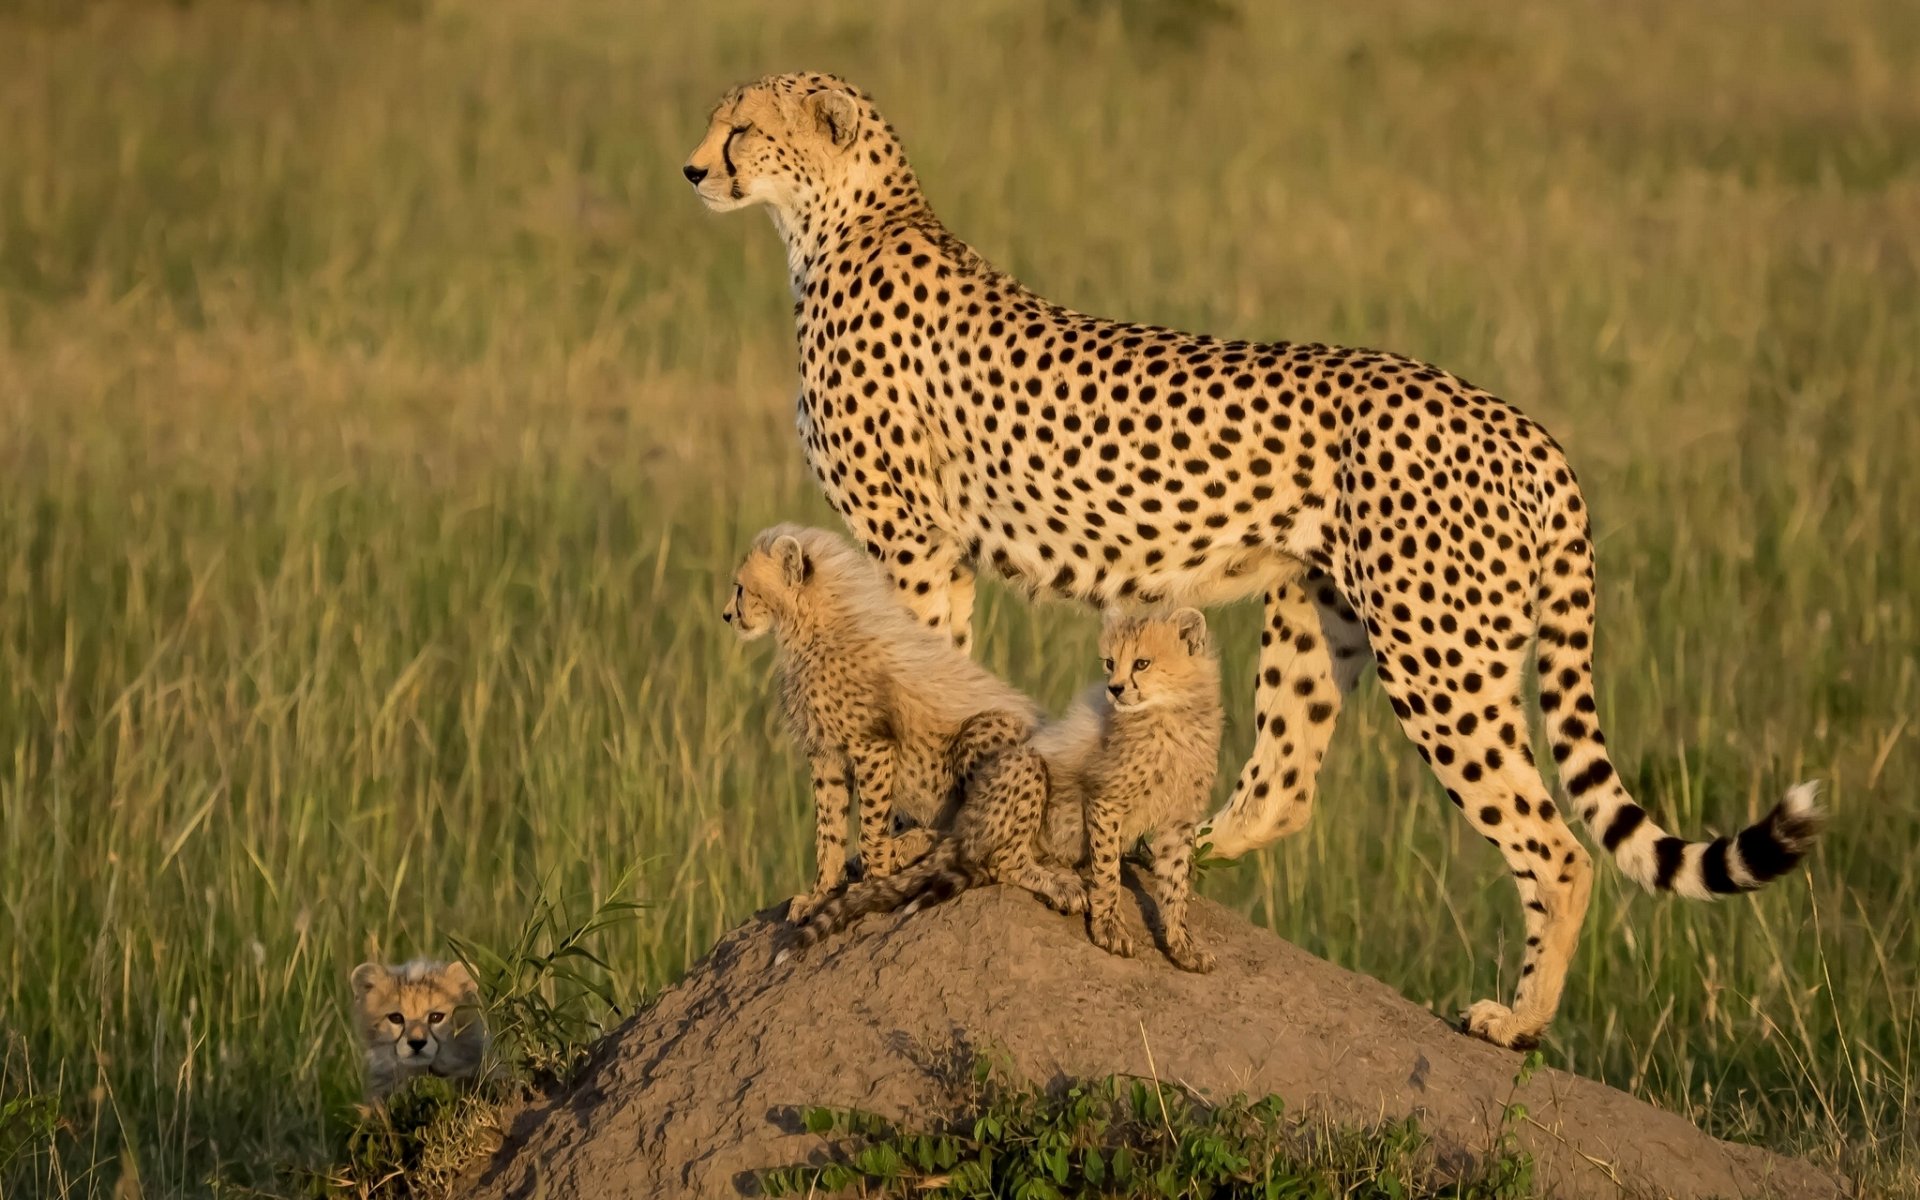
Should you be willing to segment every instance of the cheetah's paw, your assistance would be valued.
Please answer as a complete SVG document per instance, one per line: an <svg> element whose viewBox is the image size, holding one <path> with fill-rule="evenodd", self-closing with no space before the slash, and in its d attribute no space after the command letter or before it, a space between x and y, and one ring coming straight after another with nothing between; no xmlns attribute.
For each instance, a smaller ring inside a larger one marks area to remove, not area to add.
<svg viewBox="0 0 1920 1200"><path fill-rule="evenodd" d="M1491 1000L1482 1000L1471 1005L1463 1017L1462 1028L1464 1032L1501 1047L1517 1050L1531 1050L1539 1045L1539 1030L1525 1028L1507 1006Z"/></svg>
<svg viewBox="0 0 1920 1200"><path fill-rule="evenodd" d="M1096 945L1110 953L1122 957L1132 957L1135 952L1132 939L1117 916L1110 915L1103 920L1096 918L1091 924L1090 930L1092 939Z"/></svg>
<svg viewBox="0 0 1920 1200"><path fill-rule="evenodd" d="M786 916L788 921L793 924L799 924L808 920L818 909L825 900L825 896L813 893L803 893L795 896L790 900Z"/></svg>
<svg viewBox="0 0 1920 1200"><path fill-rule="evenodd" d="M1210 973L1217 966L1214 954L1200 948L1190 940L1183 940L1169 945L1167 949L1168 958L1181 970L1198 974Z"/></svg>

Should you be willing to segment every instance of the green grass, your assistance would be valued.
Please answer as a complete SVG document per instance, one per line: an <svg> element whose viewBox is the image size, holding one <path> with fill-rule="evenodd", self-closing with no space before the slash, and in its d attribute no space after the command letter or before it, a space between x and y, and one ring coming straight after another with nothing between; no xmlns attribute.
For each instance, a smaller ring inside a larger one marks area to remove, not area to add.
<svg viewBox="0 0 1920 1200"><path fill-rule="evenodd" d="M1161 1080L1114 1076L1092 1081L1062 1081L1045 1090L1019 1080L988 1058L947 1080L954 1109L929 1129L907 1128L862 1110L811 1107L798 1113L802 1126L822 1142L807 1162L762 1170L757 1179L764 1195L779 1197L841 1195L959 1200L1007 1197L1011 1200L1466 1200L1524 1200L1537 1194L1531 1161L1512 1130L1527 1117L1525 1105L1508 1102L1470 1162L1445 1162L1412 1119L1362 1131L1338 1131L1318 1119L1290 1117L1281 1097L1206 1102L1179 1085ZM1538 1051L1529 1054L1515 1078L1516 1089L1538 1064Z"/></svg>
<svg viewBox="0 0 1920 1200"><path fill-rule="evenodd" d="M1644 898L1603 872L1548 1058L1692 1115L1712 1131L1807 1153L1920 1195L1915 1043L1920 1034L1920 402L1920 20L1903 0L1504 5L1243 6L1238 22L1174 38L1097 3L698 5L636 0L134 4L11 0L0 5L0 1094L22 1116L0 1135L5 1194L105 1195L131 1169L151 1197L273 1182L278 1164L324 1159L359 1088L343 979L362 958L443 952L449 935L505 944L542 894L603 898L626 876L646 912L602 935L610 966L636 988L664 985L731 924L803 885L811 857L805 779L778 730L763 648L738 647L717 618L726 573L751 532L777 519L828 519L791 432L792 354L782 251L763 217L705 214L677 173L723 88L771 69L833 68L875 91L953 228L1045 293L1084 309L1227 333L1378 345L1436 361L1522 404L1569 447L1599 522L1601 711L1622 772L1683 830L1732 829L1801 777L1824 778L1835 825L1807 870L1755 899L1706 908ZM1512 988L1520 926L1498 859L1452 815L1370 683L1343 716L1310 831L1203 885L1260 924L1446 1011ZM987 592L981 624L987 659L1056 705L1093 672L1093 616ZM1219 613L1233 712L1229 765L1247 750L1253 612Z"/></svg>

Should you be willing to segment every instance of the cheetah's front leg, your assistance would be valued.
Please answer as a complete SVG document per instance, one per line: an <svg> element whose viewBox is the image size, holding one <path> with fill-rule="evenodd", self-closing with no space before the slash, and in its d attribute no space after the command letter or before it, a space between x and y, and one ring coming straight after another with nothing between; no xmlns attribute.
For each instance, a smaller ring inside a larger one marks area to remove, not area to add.
<svg viewBox="0 0 1920 1200"><path fill-rule="evenodd" d="M1197 973L1210 972L1216 964L1213 955L1197 946L1191 937L1186 918L1191 888L1191 862L1195 824L1183 822L1155 832L1149 844L1151 867L1150 885L1159 917L1168 958L1180 969Z"/></svg>
<svg viewBox="0 0 1920 1200"><path fill-rule="evenodd" d="M798 894L790 901L787 915L790 922L801 922L808 918L828 896L845 881L847 822L850 800L849 775L851 765L847 757L838 750L816 752L810 756L815 816L816 875L812 890Z"/></svg>
<svg viewBox="0 0 1920 1200"><path fill-rule="evenodd" d="M896 775L894 747L890 742L878 739L862 739L849 745L859 804L859 847L866 878L878 878L893 874L898 868L896 841L892 832L892 794Z"/></svg>
<svg viewBox="0 0 1920 1200"><path fill-rule="evenodd" d="M1087 804L1087 822L1090 852L1089 924L1092 941L1108 952L1130 958L1134 952L1132 940L1118 911L1122 891L1120 881L1121 827L1124 805L1093 799Z"/></svg>

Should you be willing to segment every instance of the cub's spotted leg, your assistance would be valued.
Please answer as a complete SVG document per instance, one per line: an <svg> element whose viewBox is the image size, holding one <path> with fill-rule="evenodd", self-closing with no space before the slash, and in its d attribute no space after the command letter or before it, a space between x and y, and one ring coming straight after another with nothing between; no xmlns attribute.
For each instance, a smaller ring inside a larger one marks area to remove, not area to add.
<svg viewBox="0 0 1920 1200"><path fill-rule="evenodd" d="M1089 924L1092 941L1108 952L1130 958L1134 952L1132 940L1118 911L1121 896L1120 863L1123 849L1121 827L1126 805L1094 797L1088 800L1086 818L1090 851Z"/></svg>
<svg viewBox="0 0 1920 1200"><path fill-rule="evenodd" d="M1383 654L1379 670L1396 714L1454 803L1478 832L1499 849L1518 888L1527 935L1513 1007L1490 1000L1477 1001L1466 1011L1466 1031L1498 1045L1519 1049L1533 1048L1556 1012L1589 899L1591 876L1590 857L1563 821L1531 756L1526 711L1518 688L1524 663L1519 650L1491 660L1462 655L1447 685L1409 653L1390 665Z"/></svg>
<svg viewBox="0 0 1920 1200"><path fill-rule="evenodd" d="M892 831L892 811L891 800L896 772L893 744L876 739L864 739L849 745L849 752L858 794L859 816L859 846L866 878L876 878L893 874L900 864Z"/></svg>
<svg viewBox="0 0 1920 1200"><path fill-rule="evenodd" d="M1311 817L1317 777L1345 693L1351 689L1364 663L1365 632L1326 577L1317 571L1268 592L1254 704L1256 741L1227 804L1209 820L1198 836L1216 856L1234 858L1301 830Z"/></svg>
<svg viewBox="0 0 1920 1200"><path fill-rule="evenodd" d="M790 901L787 914L789 921L800 922L808 918L831 893L845 881L847 828L850 799L849 776L850 762L839 752L822 752L811 756L811 775L815 812L816 875L812 890L798 894Z"/></svg>
<svg viewBox="0 0 1920 1200"><path fill-rule="evenodd" d="M1195 826L1190 822L1183 822L1155 832L1149 843L1151 862L1150 887L1158 914L1168 958L1182 970L1199 973L1211 972L1215 964L1213 955L1194 944L1188 928L1186 914L1191 887L1191 863Z"/></svg>
<svg viewBox="0 0 1920 1200"><path fill-rule="evenodd" d="M1074 871L1040 860L1037 843L1050 789L1044 760L1030 748L1016 747L997 754L973 772L967 803L958 820L956 831L965 861L982 864L987 879L1024 888L1058 911L1071 914L1088 910L1087 888Z"/></svg>
<svg viewBox="0 0 1920 1200"><path fill-rule="evenodd" d="M889 546L868 545L869 551L881 562L905 604L930 627L948 632L959 649L968 650L971 644L971 621L975 595L975 576L960 547L944 535L938 533L898 539Z"/></svg>

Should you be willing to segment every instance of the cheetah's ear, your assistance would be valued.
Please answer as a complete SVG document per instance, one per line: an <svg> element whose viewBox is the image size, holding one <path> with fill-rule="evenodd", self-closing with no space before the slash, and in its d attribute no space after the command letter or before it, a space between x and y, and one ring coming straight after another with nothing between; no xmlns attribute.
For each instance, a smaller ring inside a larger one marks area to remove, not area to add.
<svg viewBox="0 0 1920 1200"><path fill-rule="evenodd" d="M843 149L851 145L858 131L859 112L851 96L837 90L824 90L807 97L806 107L817 123L819 128L836 148Z"/></svg>
<svg viewBox="0 0 1920 1200"><path fill-rule="evenodd" d="M1175 629L1181 638L1189 654L1198 656L1206 652L1208 645L1208 631L1204 616L1198 609L1187 607L1176 611L1170 619Z"/></svg>
<svg viewBox="0 0 1920 1200"><path fill-rule="evenodd" d="M475 996L478 990L474 979L466 964L458 960L453 960L442 969L442 976L448 986L463 996Z"/></svg>
<svg viewBox="0 0 1920 1200"><path fill-rule="evenodd" d="M780 565L786 585L795 588L805 582L811 575L811 565L798 539L791 535L783 535L774 542L772 549L774 560Z"/></svg>
<svg viewBox="0 0 1920 1200"><path fill-rule="evenodd" d="M363 997L373 991L387 976L387 968L377 963L367 962L359 965L350 974L350 986L355 997Z"/></svg>

